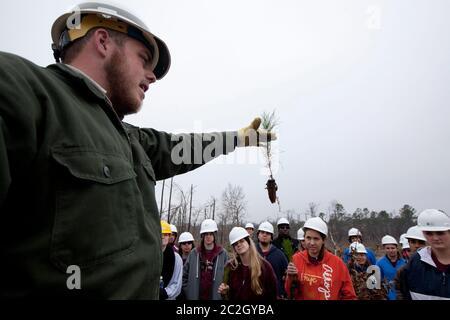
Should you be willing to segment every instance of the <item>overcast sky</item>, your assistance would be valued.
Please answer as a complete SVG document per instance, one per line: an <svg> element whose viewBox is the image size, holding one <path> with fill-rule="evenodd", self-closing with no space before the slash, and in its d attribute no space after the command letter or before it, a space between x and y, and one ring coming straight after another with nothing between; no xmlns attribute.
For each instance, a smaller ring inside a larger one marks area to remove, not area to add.
<svg viewBox="0 0 450 320"><path fill-rule="evenodd" d="M450 1L381 0L309 0L244 0L177 0L155 1L126 0L126 7L136 11L155 34L166 42L172 54L172 66L167 76L151 87L141 112L125 119L132 124L172 132L198 132L235 130L247 125L262 112L276 109L280 122L278 133L279 167L275 175L279 188L278 194L282 210L306 211L309 202L316 202L325 213L331 200L338 200L350 213L359 207L374 210L397 211L406 203L420 211L429 207L450 211L450 18ZM175 182L188 191L191 183L195 185L194 206L200 206L212 196L219 198L229 182L243 187L247 200L248 220L258 223L267 218L275 219L284 215L269 201L265 187L267 176L263 171L264 159L256 147L249 150L240 150L224 159L218 159L195 171L175 178ZM54 20L77 2L62 0L2 2L0 14L0 50L15 53L43 66L52 63L50 29Z"/></svg>

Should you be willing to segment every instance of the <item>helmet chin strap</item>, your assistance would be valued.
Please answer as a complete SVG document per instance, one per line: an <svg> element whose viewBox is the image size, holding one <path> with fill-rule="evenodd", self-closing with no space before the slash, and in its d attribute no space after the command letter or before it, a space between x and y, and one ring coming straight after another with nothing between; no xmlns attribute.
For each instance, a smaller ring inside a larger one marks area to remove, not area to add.
<svg viewBox="0 0 450 320"><path fill-rule="evenodd" d="M54 43L52 46L52 47L54 59L55 59L56 63L60 63L61 61L61 52Z"/></svg>

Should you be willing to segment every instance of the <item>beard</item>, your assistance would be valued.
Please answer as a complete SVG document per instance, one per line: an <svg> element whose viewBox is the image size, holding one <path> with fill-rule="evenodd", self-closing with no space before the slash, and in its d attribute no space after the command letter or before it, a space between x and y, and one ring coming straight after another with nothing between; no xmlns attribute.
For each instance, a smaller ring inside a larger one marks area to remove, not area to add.
<svg viewBox="0 0 450 320"><path fill-rule="evenodd" d="M112 55L110 60L105 65L105 70L107 78L109 82L109 92L107 93L108 97L112 103L113 107L120 119L129 114L137 113L140 109L143 102L132 93L136 91L137 84L134 84L128 70L124 56L118 49Z"/></svg>

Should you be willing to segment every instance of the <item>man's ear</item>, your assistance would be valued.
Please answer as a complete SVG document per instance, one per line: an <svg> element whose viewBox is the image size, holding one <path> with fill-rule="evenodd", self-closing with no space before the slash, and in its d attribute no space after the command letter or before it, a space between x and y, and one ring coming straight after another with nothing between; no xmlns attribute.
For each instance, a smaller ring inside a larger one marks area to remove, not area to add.
<svg viewBox="0 0 450 320"><path fill-rule="evenodd" d="M107 30L102 28L98 28L100 29L95 30L93 37L95 50L100 56L105 57L109 54L107 52L111 50L112 40Z"/></svg>

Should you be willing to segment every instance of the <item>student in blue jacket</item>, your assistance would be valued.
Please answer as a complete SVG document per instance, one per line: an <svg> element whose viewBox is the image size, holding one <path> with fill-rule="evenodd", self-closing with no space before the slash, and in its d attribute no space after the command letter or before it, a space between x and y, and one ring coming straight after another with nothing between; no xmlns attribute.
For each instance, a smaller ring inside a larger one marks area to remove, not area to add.
<svg viewBox="0 0 450 320"><path fill-rule="evenodd" d="M385 252L385 256L378 260L376 264L380 269L381 273L381 280L385 279L389 284L388 300L396 300L395 279L397 272L406 262L400 255L398 248L398 244L397 240L393 237L389 235L385 235L382 239L382 244Z"/></svg>

